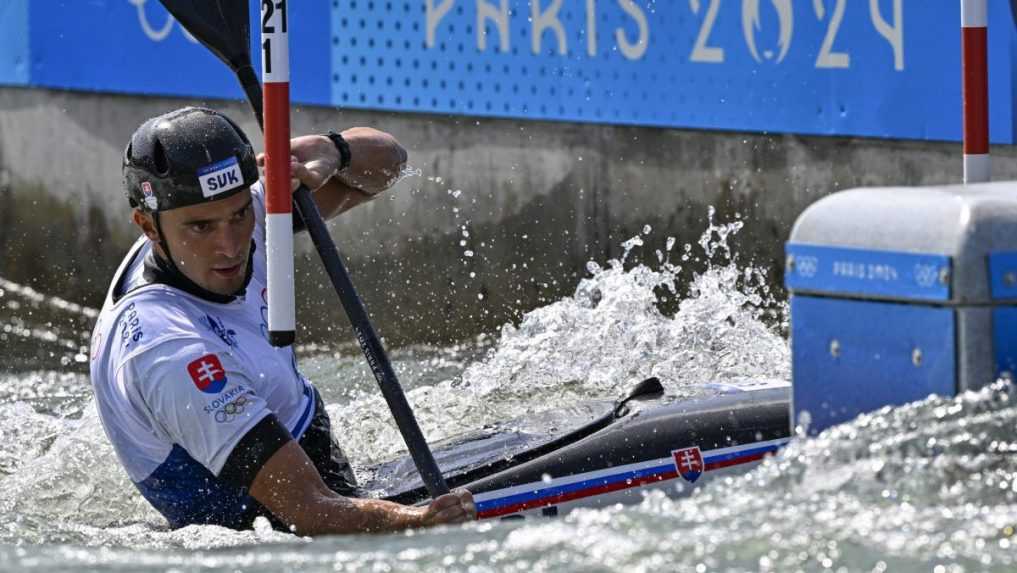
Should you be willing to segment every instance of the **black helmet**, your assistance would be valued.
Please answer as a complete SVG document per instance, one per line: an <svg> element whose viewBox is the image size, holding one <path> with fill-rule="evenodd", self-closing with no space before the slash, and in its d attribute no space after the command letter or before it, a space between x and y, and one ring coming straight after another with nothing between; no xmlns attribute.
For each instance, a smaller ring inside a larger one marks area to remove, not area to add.
<svg viewBox="0 0 1017 573"><path fill-rule="evenodd" d="M158 212L226 198L247 188L258 180L259 174L254 152L249 140L240 128L226 116L210 109L187 107L148 120L136 130L125 150L123 161L123 172L126 194L132 207L151 212Z"/></svg>

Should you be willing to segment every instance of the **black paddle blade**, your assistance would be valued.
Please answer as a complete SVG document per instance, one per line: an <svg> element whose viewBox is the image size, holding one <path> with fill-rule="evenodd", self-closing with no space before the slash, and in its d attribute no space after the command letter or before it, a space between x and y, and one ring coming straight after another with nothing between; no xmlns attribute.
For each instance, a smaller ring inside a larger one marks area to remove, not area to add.
<svg viewBox="0 0 1017 573"><path fill-rule="evenodd" d="M620 417L624 415L628 412L627 404L633 400L642 400L662 397L665 389L657 377L650 377L638 383L629 393L626 397L616 404L615 409L615 416Z"/></svg>
<svg viewBox="0 0 1017 573"><path fill-rule="evenodd" d="M159 0L163 5L186 30L231 68L235 73L255 113L259 125L263 125L262 98L261 87L252 65L250 50L250 17L249 0Z"/></svg>
<svg viewBox="0 0 1017 573"><path fill-rule="evenodd" d="M249 0L160 0L169 12L198 40L235 71L241 67L251 65L250 44Z"/></svg>

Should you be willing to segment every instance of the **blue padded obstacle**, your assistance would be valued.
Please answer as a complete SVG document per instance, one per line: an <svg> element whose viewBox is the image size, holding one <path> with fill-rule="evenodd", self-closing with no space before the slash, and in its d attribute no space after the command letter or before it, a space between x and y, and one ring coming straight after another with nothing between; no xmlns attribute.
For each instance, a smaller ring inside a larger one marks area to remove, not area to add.
<svg viewBox="0 0 1017 573"><path fill-rule="evenodd" d="M787 246L786 284L791 294L793 372L792 425L803 424L811 434L883 406L904 404L934 394L949 396L989 384L999 377L1011 377L1017 366L1017 182L965 186L856 189L830 195L810 207L797 220Z"/></svg>

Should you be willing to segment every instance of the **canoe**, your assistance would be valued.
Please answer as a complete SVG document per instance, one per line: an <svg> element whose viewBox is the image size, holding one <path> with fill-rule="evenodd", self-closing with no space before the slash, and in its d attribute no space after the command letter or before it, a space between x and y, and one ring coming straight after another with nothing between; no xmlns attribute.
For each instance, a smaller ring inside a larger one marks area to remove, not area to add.
<svg viewBox="0 0 1017 573"><path fill-rule="evenodd" d="M578 507L602 507L617 503L638 503L650 489L658 489L673 497L685 496L713 480L746 471L787 443L790 438L790 386L785 382L713 386L709 395L686 399L667 396L656 377L640 382L626 397L614 403L594 402L502 423L434 444L434 457L451 487L465 487L474 493L480 518L516 519L534 515L556 516ZM369 469L365 487L372 495L404 503L425 503L429 496L408 456Z"/></svg>

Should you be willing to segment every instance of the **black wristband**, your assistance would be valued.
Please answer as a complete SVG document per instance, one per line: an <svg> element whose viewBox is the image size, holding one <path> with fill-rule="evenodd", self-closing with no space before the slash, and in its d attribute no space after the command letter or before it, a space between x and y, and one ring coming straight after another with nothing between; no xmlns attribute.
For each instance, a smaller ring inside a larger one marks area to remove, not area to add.
<svg viewBox="0 0 1017 573"><path fill-rule="evenodd" d="M348 168L351 162L351 150L347 141L338 133L332 130L330 130L326 135L332 142L338 151L340 156L340 165L337 172L341 172Z"/></svg>

